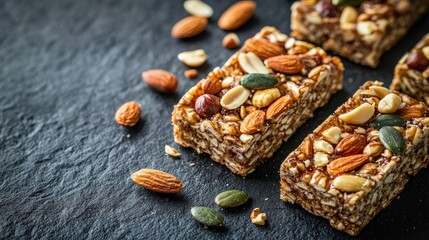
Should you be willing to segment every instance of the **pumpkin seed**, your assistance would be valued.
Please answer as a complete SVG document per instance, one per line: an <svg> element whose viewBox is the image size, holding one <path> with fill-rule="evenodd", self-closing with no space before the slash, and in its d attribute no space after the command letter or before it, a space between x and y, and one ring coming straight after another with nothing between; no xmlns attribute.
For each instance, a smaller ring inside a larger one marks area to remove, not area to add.
<svg viewBox="0 0 429 240"><path fill-rule="evenodd" d="M243 204L249 199L249 195L245 192L238 190L229 190L221 193L216 196L215 201L216 204L223 208L228 208L235 207L239 206Z"/></svg>
<svg viewBox="0 0 429 240"><path fill-rule="evenodd" d="M197 206L191 208L191 213L194 219L204 225L210 227L220 227L224 226L225 222L224 221L224 217L218 212L212 208L208 207Z"/></svg>
<svg viewBox="0 0 429 240"><path fill-rule="evenodd" d="M246 88L251 89L262 89L271 88L277 84L278 80L273 76L268 74L255 73L251 73L247 75L246 75L240 80L240 84Z"/></svg>
<svg viewBox="0 0 429 240"><path fill-rule="evenodd" d="M396 115L392 115L384 114L386 115L381 115L377 117L376 118L374 121L370 123L370 127L374 128L379 129L384 126L405 126L406 121L401 117Z"/></svg>
<svg viewBox="0 0 429 240"><path fill-rule="evenodd" d="M399 155L403 153L405 149L405 143L404 139L402 135L398 130L391 126L383 126L380 130L379 132L379 136L381 141L385 147L394 153Z"/></svg>

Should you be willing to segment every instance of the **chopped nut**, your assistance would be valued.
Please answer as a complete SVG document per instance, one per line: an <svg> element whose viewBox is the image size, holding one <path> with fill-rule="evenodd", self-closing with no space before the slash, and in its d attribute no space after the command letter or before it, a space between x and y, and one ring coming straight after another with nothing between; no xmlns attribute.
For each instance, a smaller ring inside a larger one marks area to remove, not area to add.
<svg viewBox="0 0 429 240"><path fill-rule="evenodd" d="M333 144L337 144L341 138L341 130L340 128L335 126L328 129L323 132L322 135L324 138L324 139Z"/></svg>
<svg viewBox="0 0 429 240"><path fill-rule="evenodd" d="M258 90L255 92L252 98L252 104L257 107L262 108L266 107L268 106L282 96L278 88L269 88L271 89Z"/></svg>
<svg viewBox="0 0 429 240"><path fill-rule="evenodd" d="M318 167L323 167L329 163L328 155L325 153L320 152L316 152L314 156L314 162L317 168Z"/></svg>
<svg viewBox="0 0 429 240"><path fill-rule="evenodd" d="M194 78L198 75L198 71L195 69L191 69L184 71L184 76L187 78Z"/></svg>
<svg viewBox="0 0 429 240"><path fill-rule="evenodd" d="M357 25L357 30L359 34L364 35L369 35L374 32L378 28L376 24L374 22L370 21L366 21L362 22L358 22Z"/></svg>
<svg viewBox="0 0 429 240"><path fill-rule="evenodd" d="M240 46L240 41L238 37L235 33L230 33L226 35L225 36L223 39L222 44L225 48L231 49L234 49Z"/></svg>
<svg viewBox="0 0 429 240"><path fill-rule="evenodd" d="M228 77L226 78L222 81L221 85L223 89L225 88L229 88L232 83L234 82L234 78L232 77Z"/></svg>
<svg viewBox="0 0 429 240"><path fill-rule="evenodd" d="M354 7L350 6L346 6L343 10L343 11L340 17L340 23L343 24L352 23L356 21L358 14L358 13Z"/></svg>
<svg viewBox="0 0 429 240"><path fill-rule="evenodd" d="M266 218L266 214L261 212L262 211L258 208L255 208L252 212L250 216L252 223L256 224L257 225L265 225Z"/></svg>
<svg viewBox="0 0 429 240"><path fill-rule="evenodd" d="M339 115L339 118L343 121L347 123L354 124L362 124L366 123L369 119L371 119L375 111L375 107L367 103L364 103L361 105L349 112Z"/></svg>
<svg viewBox="0 0 429 240"><path fill-rule="evenodd" d="M333 154L334 150L334 149L331 144L323 140L317 140L319 141L314 141L314 150L319 152L323 152L329 154Z"/></svg>
<svg viewBox="0 0 429 240"><path fill-rule="evenodd" d="M173 157L179 157L181 156L180 152L176 149L168 145L165 145L165 153Z"/></svg>
<svg viewBox="0 0 429 240"><path fill-rule="evenodd" d="M177 55L178 59L185 64L190 67L199 67L205 63L208 58L208 57L203 49L198 49L198 50L182 52Z"/></svg>

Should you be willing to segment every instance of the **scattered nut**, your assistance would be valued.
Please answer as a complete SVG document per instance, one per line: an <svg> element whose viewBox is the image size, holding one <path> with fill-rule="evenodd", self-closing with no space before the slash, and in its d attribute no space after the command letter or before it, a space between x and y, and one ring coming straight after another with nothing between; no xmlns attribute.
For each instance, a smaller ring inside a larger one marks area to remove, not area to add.
<svg viewBox="0 0 429 240"><path fill-rule="evenodd" d="M194 78L198 75L198 71L195 69L191 69L184 71L184 76L187 78Z"/></svg>
<svg viewBox="0 0 429 240"><path fill-rule="evenodd" d="M174 25L172 29L171 34L172 37L181 39L182 38L188 38L193 37L199 34L205 30L207 26L208 22L206 18L193 16L188 16L178 22Z"/></svg>
<svg viewBox="0 0 429 240"><path fill-rule="evenodd" d="M145 82L150 86L159 91L164 92L173 92L177 89L178 85L178 82L176 76L169 72L161 69L151 69L153 70L148 70L143 72L142 74L142 78L144 82Z"/></svg>
<svg viewBox="0 0 429 240"><path fill-rule="evenodd" d="M240 41L238 37L235 33L230 33L226 35L225 36L223 39L222 44L225 48L231 49L234 49L240 46Z"/></svg>
<svg viewBox="0 0 429 240"><path fill-rule="evenodd" d="M213 9L206 3L202 1L201 1L188 0L184 2L184 9L190 14L194 16L201 17L210 18L213 14Z"/></svg>
<svg viewBox="0 0 429 240"><path fill-rule="evenodd" d="M252 212L250 216L252 223L256 224L257 225L265 225L266 218L266 214L261 212L262 211L258 208L255 208Z"/></svg>
<svg viewBox="0 0 429 240"><path fill-rule="evenodd" d="M195 106L195 111L200 117L204 118L208 118L212 117L216 113L220 112L221 108L219 101L219 98L213 95L209 94L204 94L200 96L196 99Z"/></svg>
<svg viewBox="0 0 429 240"><path fill-rule="evenodd" d="M375 111L375 107L367 103L364 103L361 105L349 112L339 115L339 118L343 121L347 123L354 124L362 124L366 123L369 119L371 119Z"/></svg>
<svg viewBox="0 0 429 240"><path fill-rule="evenodd" d="M381 113L394 113L400 106L402 101L400 97L397 95L393 93L391 93L387 95L382 99L381 99L378 105L378 111Z"/></svg>
<svg viewBox="0 0 429 240"><path fill-rule="evenodd" d="M183 189L184 187L181 181L176 177L172 175L159 170L151 169L142 169L130 175L132 180L137 184L147 189L155 192L164 193L176 193Z"/></svg>
<svg viewBox="0 0 429 240"><path fill-rule="evenodd" d="M115 115L115 119L117 123L124 126L131 127L137 124L140 118L141 112L141 108L139 104L136 102L132 101L124 104L118 109Z"/></svg>
<svg viewBox="0 0 429 240"><path fill-rule="evenodd" d="M198 49L198 50L182 52L177 55L178 59L185 64L190 67L199 67L205 63L208 58L208 57L203 49Z"/></svg>
<svg viewBox="0 0 429 240"><path fill-rule="evenodd" d="M218 21L218 25L221 29L226 30L234 30L238 28L247 22L253 15L256 8L256 3L252 1L239 1L228 8L221 16Z"/></svg>
<svg viewBox="0 0 429 240"><path fill-rule="evenodd" d="M179 157L181 156L180 152L176 149L168 145L165 145L165 153L169 155L170 156L175 157Z"/></svg>

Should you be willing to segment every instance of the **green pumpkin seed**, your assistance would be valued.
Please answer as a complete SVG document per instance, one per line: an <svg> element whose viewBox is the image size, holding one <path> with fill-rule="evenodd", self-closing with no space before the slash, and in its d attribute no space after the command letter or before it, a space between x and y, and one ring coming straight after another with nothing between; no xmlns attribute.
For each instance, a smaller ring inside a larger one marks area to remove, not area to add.
<svg viewBox="0 0 429 240"><path fill-rule="evenodd" d="M248 89L262 89L271 88L276 85L278 81L274 76L267 74L255 73L251 73L241 78L240 83L243 86Z"/></svg>
<svg viewBox="0 0 429 240"><path fill-rule="evenodd" d="M249 199L249 195L245 192L238 190L229 190L221 193L216 196L215 201L216 204L223 208L228 208L235 207L239 206L243 204Z"/></svg>
<svg viewBox="0 0 429 240"><path fill-rule="evenodd" d="M401 117L396 115L392 115L384 114L386 115L381 115L376 118L371 124L370 122L370 127L374 128L379 129L384 126L405 126L406 120Z"/></svg>
<svg viewBox="0 0 429 240"><path fill-rule="evenodd" d="M403 153L405 149L405 143L404 139L402 135L398 130L391 126L385 126L380 129L379 133L379 137L384 146L388 149L394 153L399 155Z"/></svg>
<svg viewBox="0 0 429 240"><path fill-rule="evenodd" d="M332 0L332 3L337 6L346 5L356 5L360 4L365 0Z"/></svg>
<svg viewBox="0 0 429 240"><path fill-rule="evenodd" d="M191 207L191 213L194 219L204 225L210 227L220 227L224 226L225 222L224 221L224 217L218 212L212 208L208 207L195 206L197 207Z"/></svg>

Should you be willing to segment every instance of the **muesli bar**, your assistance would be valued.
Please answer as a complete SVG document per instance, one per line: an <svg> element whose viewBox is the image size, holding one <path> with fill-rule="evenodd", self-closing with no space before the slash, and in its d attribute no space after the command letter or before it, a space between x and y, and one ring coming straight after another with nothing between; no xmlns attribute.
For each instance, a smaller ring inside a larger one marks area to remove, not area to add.
<svg viewBox="0 0 429 240"><path fill-rule="evenodd" d="M380 210L386 207L403 189L410 176L416 174L421 168L426 167L429 161L429 109L425 104L401 93L384 88L380 82L366 82L348 101L341 106L317 128L303 140L300 146L289 155L281 165L281 199L292 204L298 204L311 213L328 219L332 226L351 235L357 235Z"/></svg>
<svg viewBox="0 0 429 240"><path fill-rule="evenodd" d="M394 78L390 88L404 93L424 102L429 106L429 34L426 34L423 38L410 52L405 54L396 66L395 69Z"/></svg>
<svg viewBox="0 0 429 240"><path fill-rule="evenodd" d="M293 4L292 9L291 26L292 32L291 36L318 44L326 50L331 50L359 64L376 67L382 54L389 49L401 38L406 34L408 30L429 8L429 0L375 0L371 1L351 0L302 0Z"/></svg>
<svg viewBox="0 0 429 240"><path fill-rule="evenodd" d="M247 40L242 48L229 59L222 68L217 67L204 79L186 93L175 107L172 116L175 141L185 147L192 147L199 153L205 153L210 155L212 160L222 164L229 168L234 173L244 176L253 171L257 165L261 164L275 152L283 141L287 140L307 119L313 116L313 111L327 103L333 93L342 88L342 75L344 68L339 58L328 56L324 50L306 42L298 41L288 41L289 37L272 27L265 27L253 37Z"/></svg>

